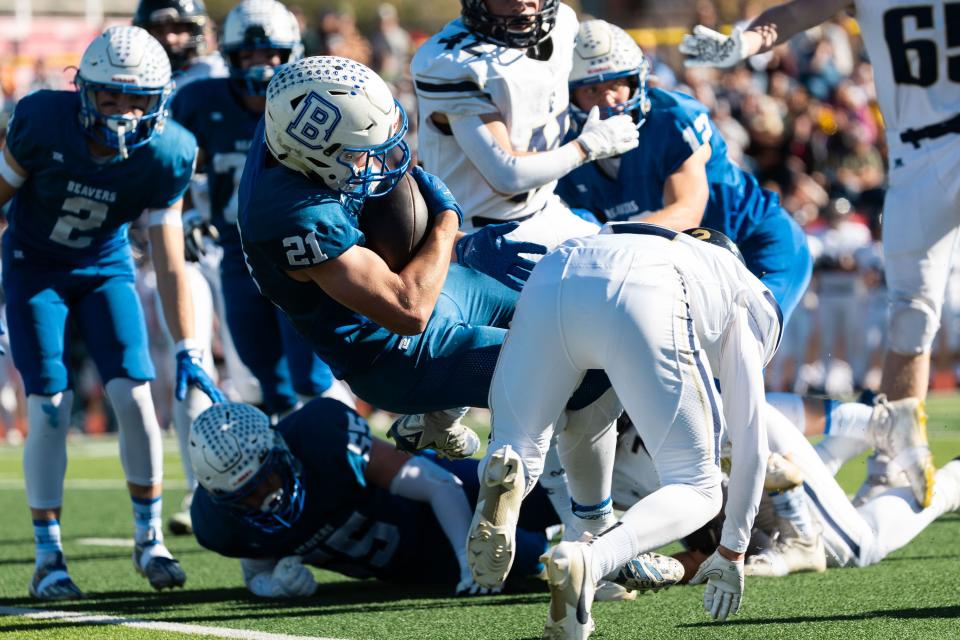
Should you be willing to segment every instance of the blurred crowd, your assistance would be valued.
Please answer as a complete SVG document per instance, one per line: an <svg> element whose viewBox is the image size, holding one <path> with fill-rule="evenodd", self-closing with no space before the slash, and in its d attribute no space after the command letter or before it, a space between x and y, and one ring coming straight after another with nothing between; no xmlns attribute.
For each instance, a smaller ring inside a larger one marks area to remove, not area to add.
<svg viewBox="0 0 960 640"><path fill-rule="evenodd" d="M755 174L765 187L779 193L785 206L805 228L815 260L814 281L786 329L780 352L768 371L769 389L844 394L878 386L886 311L882 256L879 240L885 178L885 141L869 64L853 17L840 17L734 70L684 69L673 44L659 41L656 30L635 32L652 66L651 84L689 93L709 107L734 159ZM306 55L337 55L353 58L373 68L391 84L398 99L411 115L411 149L415 149L416 102L409 74L411 53L431 34L407 30L393 4L380 5L373 30L362 32L349 8L310 16L291 5L301 24ZM950 281L940 337L935 347L933 388L953 387L960 373L960 273ZM70 75L39 60L27 71L0 66L0 131L18 97L41 88L68 88ZM0 417L9 433L18 411L16 374L7 356L0 371ZM720 28L710 3L699 3L700 10L693 23ZM748 2L746 20L757 12ZM88 402L97 403L97 396L89 394ZM86 428L100 428L88 420Z"/></svg>

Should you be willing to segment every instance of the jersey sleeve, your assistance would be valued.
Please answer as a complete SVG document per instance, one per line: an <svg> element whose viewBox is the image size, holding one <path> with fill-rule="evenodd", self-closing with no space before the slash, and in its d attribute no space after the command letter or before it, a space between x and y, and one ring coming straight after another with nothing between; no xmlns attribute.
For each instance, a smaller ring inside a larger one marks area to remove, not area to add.
<svg viewBox="0 0 960 640"><path fill-rule="evenodd" d="M43 120L42 93L26 96L17 103L12 117L8 123L6 146L16 162L31 175L42 168L40 161L45 157L42 131L38 128Z"/></svg>
<svg viewBox="0 0 960 640"><path fill-rule="evenodd" d="M169 132L170 138L164 145L158 148L159 162L155 191L146 208L151 209L165 209L179 201L189 187L195 168L198 147L194 136L183 127L174 122L167 122L164 136Z"/></svg>
<svg viewBox="0 0 960 640"><path fill-rule="evenodd" d="M364 235L351 223L349 215L339 202L327 200L313 204L305 202L274 218L278 228L263 239L250 238L266 255L271 262L284 271L294 271L312 267L331 259L337 258L353 246L361 243Z"/></svg>
<svg viewBox="0 0 960 640"><path fill-rule="evenodd" d="M424 116L434 113L441 113L451 116L463 117L498 113L498 109L485 87L487 80L487 66L482 56L471 52L474 48L488 46L481 43L468 31L448 26L419 49L411 64L418 104L418 110Z"/></svg>
<svg viewBox="0 0 960 640"><path fill-rule="evenodd" d="M359 488L366 488L365 473L372 444L371 432L365 420L354 411L339 401L327 398L317 398L281 421L277 426L295 457L310 471L323 476L332 493L345 496Z"/></svg>
<svg viewBox="0 0 960 640"><path fill-rule="evenodd" d="M656 146L660 155L663 178L668 177L674 173L702 146L709 143L713 132L712 125L706 112L692 109L684 104L676 104L663 110L650 122L643 127L651 127L664 137L660 144Z"/></svg>

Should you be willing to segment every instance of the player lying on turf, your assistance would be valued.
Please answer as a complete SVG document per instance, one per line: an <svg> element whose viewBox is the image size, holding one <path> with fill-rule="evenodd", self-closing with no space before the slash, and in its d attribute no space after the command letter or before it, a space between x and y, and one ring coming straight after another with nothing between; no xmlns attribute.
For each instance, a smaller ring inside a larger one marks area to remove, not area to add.
<svg viewBox="0 0 960 640"><path fill-rule="evenodd" d="M218 404L204 412L192 425L190 457L200 483L191 510L196 537L202 546L226 556L240 558L246 585L253 594L265 597L309 596L317 589L314 579L303 563L359 578L371 577L406 584L446 584L459 595L484 592L473 580L466 562L466 534L478 489L477 460L447 461L425 456L412 457L371 436L367 423L350 408L333 399L316 399L285 418L273 429L266 414L246 404ZM559 521L541 489L532 494L521 515L513 576L534 576L540 572L539 558L548 544L543 530Z"/></svg>
<svg viewBox="0 0 960 640"><path fill-rule="evenodd" d="M552 599L544 635L549 638L586 638L591 632L590 608L596 582L637 555L697 530L721 508L720 439L726 424L733 448L732 490L721 545L694 580L708 583L703 604L715 619L737 612L743 591L743 559L760 496L768 453L764 421L762 368L775 351L780 331L779 312L768 290L745 267L734 245L720 233L703 229L691 230L695 237L644 223L611 223L598 235L568 241L539 261L523 291L491 385L492 434L490 447L482 464L480 497L471 527L468 555L477 583L495 587L508 572L513 554L513 532L522 498L536 483L558 411L588 369L604 369L630 415L643 418L636 428L651 452L662 486L632 506L615 526L588 542L562 542L545 557ZM578 469L567 468L572 495ZM609 494L594 510L611 510ZM725 392L721 407L713 375ZM595 443L586 437L580 445L588 449Z"/></svg>
<svg viewBox="0 0 960 640"><path fill-rule="evenodd" d="M18 102L0 161L0 206L10 200L10 227L3 236L3 277L12 354L25 386L29 432L24 450L25 487L36 539L36 568L28 590L31 596L45 601L83 596L67 571L61 540L60 523L72 398L66 342L68 318L74 320L91 352L120 428L120 457L134 510L134 567L157 589L184 585L186 574L163 543L161 527L162 440L148 382L154 378L142 308L134 284L135 275L127 227L147 211L151 250L163 312L176 346L176 396L181 402L193 385L212 397L220 396L201 364L202 356L193 339L193 311L185 269L181 218L182 198L192 174L197 147L192 135L165 117L172 84L169 62L161 45L141 28L116 26L99 35L84 51L75 80L78 91L38 91Z"/></svg>
<svg viewBox="0 0 960 640"><path fill-rule="evenodd" d="M810 514L810 527L814 529L818 544L812 546L807 543L808 536L790 526L785 527L779 518L757 518L754 542L759 552L747 558L746 575L777 576L804 570L823 570L827 567L862 567L877 563L912 540L940 515L960 510L960 458L955 459L937 471L931 504L923 509L909 487L894 487L867 500L861 506L854 506L833 476L833 462L845 463L849 458L824 460L823 451L811 445L794 424L775 408L767 406L766 421L771 451L788 459L798 472L803 501L795 507ZM711 524L715 532L701 532L694 547L680 556L684 562L688 576L693 574L711 551L710 545L701 543L716 535L715 529L723 524L721 518ZM635 474L641 467L634 458L632 463ZM773 538L772 544L767 542L768 536Z"/></svg>

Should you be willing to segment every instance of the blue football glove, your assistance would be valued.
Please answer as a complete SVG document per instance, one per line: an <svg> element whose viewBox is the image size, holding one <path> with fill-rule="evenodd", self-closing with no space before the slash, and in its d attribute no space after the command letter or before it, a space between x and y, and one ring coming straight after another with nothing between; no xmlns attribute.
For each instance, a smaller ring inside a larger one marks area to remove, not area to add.
<svg viewBox="0 0 960 640"><path fill-rule="evenodd" d="M198 349L190 348L184 348L176 353L176 373L175 396L177 400L181 401L185 400L188 386L194 386L204 393L215 403L226 402L226 397L218 388L202 366L202 354Z"/></svg>
<svg viewBox="0 0 960 640"><path fill-rule="evenodd" d="M463 211L453 195L443 181L438 177L425 171L420 166L416 166L409 172L416 181L421 194L427 206L428 212L431 218L446 210L453 210L458 216L460 226L463 222Z"/></svg>
<svg viewBox="0 0 960 640"><path fill-rule="evenodd" d="M520 226L516 221L500 224L488 225L473 233L460 238L455 245L456 260L462 265L468 266L495 279L514 290L519 291L528 278L535 264L532 260L520 256L520 254L545 254L547 250L545 246L536 243L510 240L505 236Z"/></svg>

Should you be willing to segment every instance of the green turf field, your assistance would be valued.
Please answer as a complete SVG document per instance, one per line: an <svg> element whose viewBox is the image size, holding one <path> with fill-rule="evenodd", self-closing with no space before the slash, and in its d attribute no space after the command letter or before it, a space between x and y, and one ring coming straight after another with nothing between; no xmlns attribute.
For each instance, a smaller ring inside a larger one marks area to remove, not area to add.
<svg viewBox="0 0 960 640"><path fill-rule="evenodd" d="M21 482L20 449L0 447L0 609L31 608L215 627L220 638L226 629L264 632L236 637L271 638L266 634L375 640L539 639L549 597L539 591L457 600L440 591L419 591L316 572L322 586L315 597L291 603L263 602L247 596L237 564L204 551L190 539L168 537L167 542L188 573L187 589L157 594L131 569L130 548L119 546L131 531L130 507L122 484L115 443L105 439L72 444L63 522L66 552L74 580L91 596L87 601L40 606L25 596L32 569L32 533ZM743 606L739 615L723 626L710 622L700 605L703 587L681 587L628 602L594 605L597 639L749 638L766 640L811 638L868 639L960 638L960 514L950 514L937 521L915 541L875 567L771 579L748 579ZM83 618L42 619L7 614L0 617L0 637L39 640L87 638L107 640L208 638L213 636L92 623ZM932 397L929 403L931 440L939 465L960 453L960 395ZM862 460L843 468L840 481L851 492L863 477ZM171 440L165 467L170 485L181 485L182 474ZM166 512L177 506L183 488L167 491Z"/></svg>

